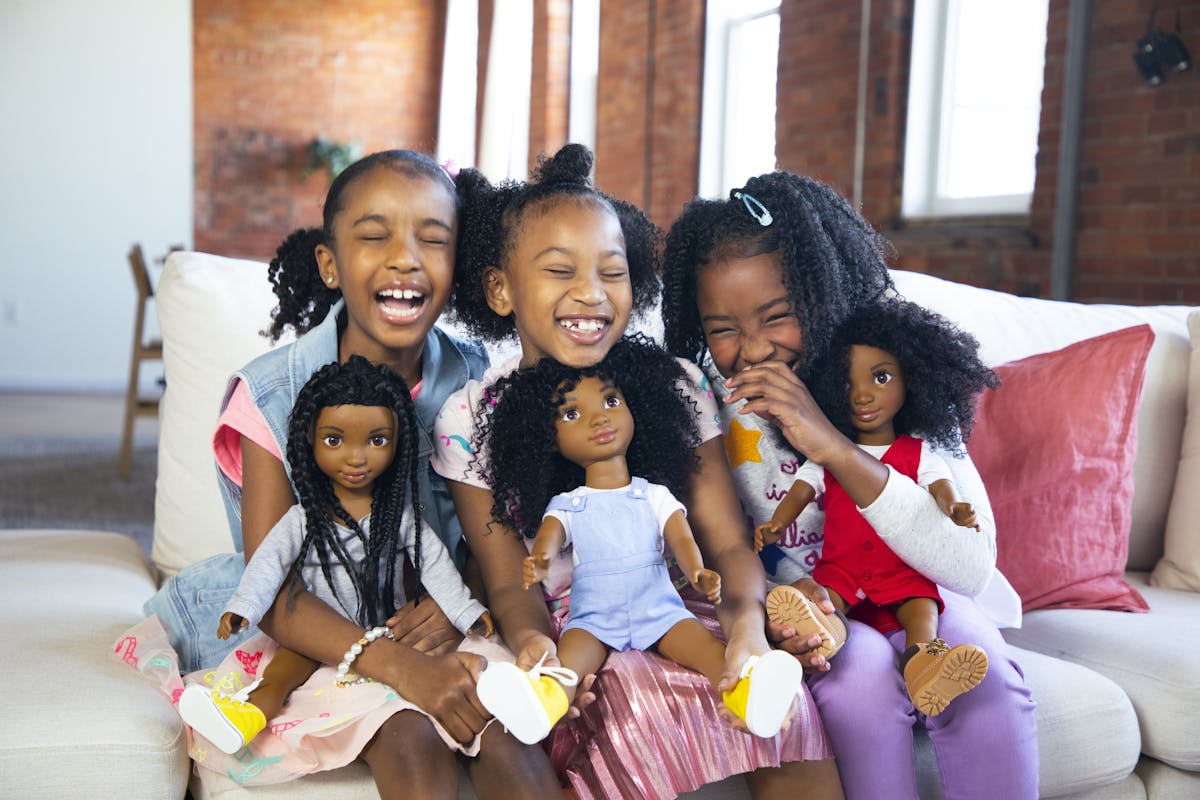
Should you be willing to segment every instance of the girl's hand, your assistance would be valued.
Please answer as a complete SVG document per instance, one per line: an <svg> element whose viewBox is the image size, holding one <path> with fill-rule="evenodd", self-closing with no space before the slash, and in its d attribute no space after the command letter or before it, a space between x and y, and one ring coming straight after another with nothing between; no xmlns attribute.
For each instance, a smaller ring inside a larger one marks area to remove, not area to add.
<svg viewBox="0 0 1200 800"><path fill-rule="evenodd" d="M717 606L720 602L721 596L721 579L718 573L710 569L703 568L696 571L691 578L690 582L694 590L704 593L710 602Z"/></svg>
<svg viewBox="0 0 1200 800"><path fill-rule="evenodd" d="M557 656L557 647L553 640L542 634L532 634L517 654L516 664L520 668L527 671L533 668L544 655L548 654L543 663L547 666L563 666ZM596 678L595 674L579 675L579 682L576 688L576 694L566 715L570 720L579 717L582 710L596 700L591 688Z"/></svg>
<svg viewBox="0 0 1200 800"><path fill-rule="evenodd" d="M773 521L769 521L756 527L754 537L754 548L755 552L761 552L764 547L776 544L780 540L781 536L779 532L782 526Z"/></svg>
<svg viewBox="0 0 1200 800"><path fill-rule="evenodd" d="M745 663L751 656L764 654L761 645L756 649L751 649L743 639L736 635L731 635L726 646L726 656L725 669L716 687L719 693L732 690L740 680L740 672ZM725 721L738 730L749 734L747 724L722 702L718 707L718 713ZM787 730L795 713L796 708L793 702L780 731ZM762 637L756 637L761 642Z"/></svg>
<svg viewBox="0 0 1200 800"><path fill-rule="evenodd" d="M830 664L824 657L811 651L820 646L822 641L820 636L812 635L806 638L797 635L795 629L789 626L767 621L767 637L776 644L778 648L796 655L807 672L824 672L829 670ZM791 585L802 592L824 612L828 614L835 614L835 606L826 589L811 578L803 578Z"/></svg>
<svg viewBox="0 0 1200 800"><path fill-rule="evenodd" d="M408 602L386 621L386 625L392 629L398 643L408 646L421 653L428 655L440 655L453 652L464 638L453 626L441 608L427 595L420 603Z"/></svg>
<svg viewBox="0 0 1200 800"><path fill-rule="evenodd" d="M478 654L455 652L444 655L428 656L428 669L410 671L404 690L405 697L438 721L455 740L465 745L481 732L491 716L479 701L475 689L479 675L486 666L486 659Z"/></svg>
<svg viewBox="0 0 1200 800"><path fill-rule="evenodd" d="M802 454L818 463L826 464L839 449L849 444L843 435L831 424L812 397L806 386L784 362L771 361L747 368L729 378L725 383L732 392L724 399L728 405L747 399L739 414L756 414L779 428L790 444Z"/></svg>
<svg viewBox="0 0 1200 800"><path fill-rule="evenodd" d="M547 577L550 560L549 556L535 553L523 558L522 583L523 589L527 590L533 585L542 581Z"/></svg>

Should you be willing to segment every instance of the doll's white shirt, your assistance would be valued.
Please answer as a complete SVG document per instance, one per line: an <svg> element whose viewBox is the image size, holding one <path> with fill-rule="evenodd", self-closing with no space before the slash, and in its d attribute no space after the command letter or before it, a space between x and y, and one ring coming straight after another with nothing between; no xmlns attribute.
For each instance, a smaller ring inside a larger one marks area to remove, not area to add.
<svg viewBox="0 0 1200 800"><path fill-rule="evenodd" d="M658 526L658 537L657 548L661 553L664 549L663 531L668 520L677 511L687 512L684 506L665 486L647 482L646 500L649 504ZM562 523L565 533L563 548L568 548L572 541L571 520L575 512L565 509L549 509L542 517L553 517ZM599 494L628 493L629 485L615 489L596 489L585 486L579 487L572 491L563 493L558 496L564 498L583 497ZM572 549L572 561L576 566L579 562Z"/></svg>
<svg viewBox="0 0 1200 800"><path fill-rule="evenodd" d="M920 457L916 480L917 485L927 490L934 482L945 479L953 483L954 479L945 460L931 449L927 442L922 439ZM805 482L814 489L818 497L825 493L825 471L823 466L811 461L807 461L796 471L796 480ZM859 443L858 447L879 461L892 445L866 445Z"/></svg>

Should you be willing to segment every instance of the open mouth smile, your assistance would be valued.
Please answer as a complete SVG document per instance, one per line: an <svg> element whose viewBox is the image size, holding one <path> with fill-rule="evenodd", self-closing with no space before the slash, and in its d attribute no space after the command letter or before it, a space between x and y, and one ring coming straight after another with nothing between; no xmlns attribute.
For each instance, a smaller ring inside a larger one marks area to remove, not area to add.
<svg viewBox="0 0 1200 800"><path fill-rule="evenodd" d="M427 303L427 295L423 290L412 288L388 288L376 293L375 298L382 315L387 321L400 324L410 323L420 317Z"/></svg>

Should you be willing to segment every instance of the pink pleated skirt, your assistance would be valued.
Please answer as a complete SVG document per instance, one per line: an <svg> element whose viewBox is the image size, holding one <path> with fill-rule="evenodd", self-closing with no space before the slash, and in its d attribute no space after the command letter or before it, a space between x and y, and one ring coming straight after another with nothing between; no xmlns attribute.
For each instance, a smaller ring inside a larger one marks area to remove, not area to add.
<svg viewBox="0 0 1200 800"><path fill-rule="evenodd" d="M593 687L597 698L576 720L561 722L550 735L549 752L559 776L581 800L625 798L663 800L733 775L794 761L830 759L832 754L812 698L804 686L790 728L772 739L764 739L734 730L717 712L723 702L703 675L684 668L652 652L629 651L610 654ZM684 591L685 604L720 639L720 629L713 606L690 591Z"/></svg>

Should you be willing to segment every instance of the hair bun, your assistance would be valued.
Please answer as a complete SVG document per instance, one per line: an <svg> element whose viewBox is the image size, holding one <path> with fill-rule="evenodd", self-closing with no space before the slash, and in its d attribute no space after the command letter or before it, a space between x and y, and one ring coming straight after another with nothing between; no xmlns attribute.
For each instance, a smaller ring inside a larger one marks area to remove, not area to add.
<svg viewBox="0 0 1200 800"><path fill-rule="evenodd" d="M565 145L551 157L542 156L532 175L532 182L542 184L568 183L589 186L594 159L592 152L584 144L570 143Z"/></svg>

